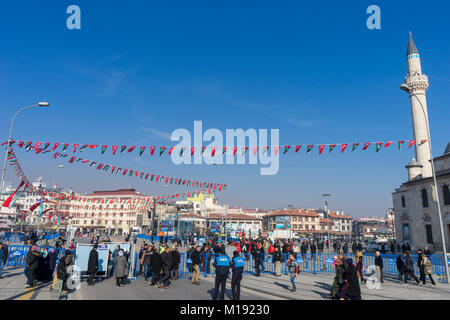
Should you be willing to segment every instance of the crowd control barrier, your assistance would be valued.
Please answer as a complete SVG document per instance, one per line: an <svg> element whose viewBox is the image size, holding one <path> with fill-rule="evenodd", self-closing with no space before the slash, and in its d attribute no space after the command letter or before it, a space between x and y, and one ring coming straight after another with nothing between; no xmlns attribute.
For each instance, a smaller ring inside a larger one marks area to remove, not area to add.
<svg viewBox="0 0 450 320"><path fill-rule="evenodd" d="M296 253L295 258L299 266L300 273L309 273L313 274L324 273L335 274L334 259L337 253ZM388 276L400 277L396 264L398 254L381 254L383 261L383 275ZM429 258L432 264L432 272L434 279L442 283L446 283L443 257L439 255L431 255ZM215 274L215 270L213 265L214 259L218 254L210 253L201 253L200 275L204 277ZM191 278L193 269L190 257L190 253L180 253L179 274L181 278ZM274 273L275 269L271 254L265 254L261 256L261 273ZM246 261L244 267L244 274L250 274L255 275L256 271L254 257L250 254L240 254ZM363 275L370 266L375 264L375 254L363 254L363 264L364 266ZM138 277L141 269L138 257L138 252L136 252L135 262L132 268L134 277ZM289 254L283 254L282 270L282 274L288 275L287 262L289 258ZM415 274L418 275L419 271L417 263L417 255L410 255L414 262ZM356 254L345 254L345 258L351 258L356 266Z"/></svg>

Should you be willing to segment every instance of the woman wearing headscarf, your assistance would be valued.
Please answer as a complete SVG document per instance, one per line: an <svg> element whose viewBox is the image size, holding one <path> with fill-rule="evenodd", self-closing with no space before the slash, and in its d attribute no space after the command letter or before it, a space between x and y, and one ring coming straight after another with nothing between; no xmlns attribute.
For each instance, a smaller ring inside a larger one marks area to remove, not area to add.
<svg viewBox="0 0 450 320"><path fill-rule="evenodd" d="M116 279L116 283L117 287L120 287L124 285L124 279L127 277L128 273L128 266L126 258L124 255L124 251L120 250L115 258L115 271L114 275Z"/></svg>
<svg viewBox="0 0 450 320"><path fill-rule="evenodd" d="M357 270L354 264L352 259L347 259L347 268L344 274L345 283L342 289L338 294L341 300L361 300L361 292L357 274Z"/></svg>
<svg viewBox="0 0 450 320"><path fill-rule="evenodd" d="M334 265L335 267L335 276L330 295L331 300L332 299L339 299L338 294L341 290L345 282L344 277L345 272L345 268L344 266L341 258L335 257Z"/></svg>
<svg viewBox="0 0 450 320"><path fill-rule="evenodd" d="M29 287L33 287L35 283L36 276L36 272L39 267L39 263L41 259L41 255L38 249L38 245L33 245L30 250L30 252L27 256L26 262L27 264L27 271L28 269L27 276L28 279L27 284L27 288Z"/></svg>
<svg viewBox="0 0 450 320"><path fill-rule="evenodd" d="M359 254L357 257L357 263L356 268L358 277L360 281L360 283L366 283L366 280L363 275L363 270L364 268L363 263L363 259L362 252L360 256Z"/></svg>

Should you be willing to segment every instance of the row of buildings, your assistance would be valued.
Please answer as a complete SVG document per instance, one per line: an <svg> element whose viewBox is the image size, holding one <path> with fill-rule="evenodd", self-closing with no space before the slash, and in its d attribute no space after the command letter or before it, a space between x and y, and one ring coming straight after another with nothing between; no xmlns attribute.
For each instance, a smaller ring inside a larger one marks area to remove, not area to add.
<svg viewBox="0 0 450 320"><path fill-rule="evenodd" d="M56 216L60 217L60 228L70 225L81 232L89 232L115 234L120 235L129 234L134 227L144 234L164 232L170 234L189 232L202 233L216 232L221 233L229 233L233 236L247 235L254 236L269 236L275 238L283 238L306 237L320 239L327 237L345 239L351 239L356 236L354 227L355 219L345 215L343 211L327 211L320 209L290 209L278 210L244 209L240 207L229 207L225 205L220 205L214 195L201 193L182 201L176 201L169 203L161 203L154 201L154 197L142 194L133 189L123 189L107 191L97 191L84 195L73 193L72 190L52 189L47 192L57 192L70 195L70 199L58 201L44 202L43 207L44 212L48 210L46 214L39 217L38 210L30 211L31 207L41 198L38 194L29 193L23 194L10 209L2 208L0 217L7 218L0 221L7 221L4 228L13 226L17 229L22 229L39 224L40 228L54 228ZM363 237L371 237L366 232ZM7 191L2 200L8 195Z"/></svg>

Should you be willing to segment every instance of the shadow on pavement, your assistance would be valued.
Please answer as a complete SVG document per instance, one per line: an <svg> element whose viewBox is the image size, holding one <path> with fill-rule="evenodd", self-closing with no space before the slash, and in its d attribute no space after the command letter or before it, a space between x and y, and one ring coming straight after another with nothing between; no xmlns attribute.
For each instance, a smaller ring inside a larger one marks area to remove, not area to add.
<svg viewBox="0 0 450 320"><path fill-rule="evenodd" d="M329 290L330 291L332 287L332 285L328 283L319 282L315 282L315 285L313 286L316 286L326 290Z"/></svg>
<svg viewBox="0 0 450 320"><path fill-rule="evenodd" d="M290 290L290 286L282 283L276 282L274 282L274 284L279 286L283 288L283 289Z"/></svg>

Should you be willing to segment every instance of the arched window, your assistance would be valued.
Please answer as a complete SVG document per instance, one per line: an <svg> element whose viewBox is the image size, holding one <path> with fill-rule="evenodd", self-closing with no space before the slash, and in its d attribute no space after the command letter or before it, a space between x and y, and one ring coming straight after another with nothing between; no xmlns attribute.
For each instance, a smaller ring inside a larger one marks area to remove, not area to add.
<svg viewBox="0 0 450 320"><path fill-rule="evenodd" d="M405 207L406 205L406 203L405 196L402 196L401 199L402 207Z"/></svg>
<svg viewBox="0 0 450 320"><path fill-rule="evenodd" d="M424 208L429 206L428 201L428 197L427 192L425 188L423 188L421 192L422 196L422 203Z"/></svg>
<svg viewBox="0 0 450 320"><path fill-rule="evenodd" d="M443 186L443 191L444 205L450 205L450 192L449 187L447 184Z"/></svg>

